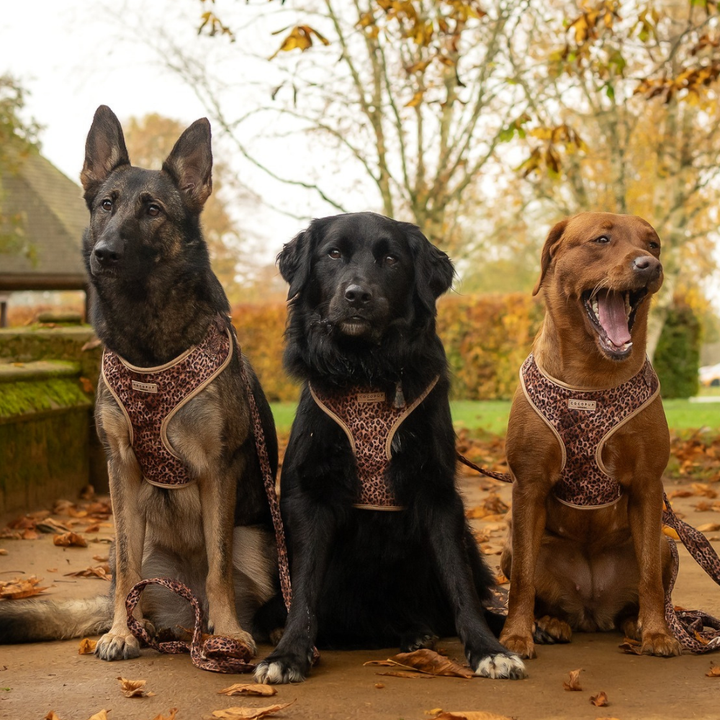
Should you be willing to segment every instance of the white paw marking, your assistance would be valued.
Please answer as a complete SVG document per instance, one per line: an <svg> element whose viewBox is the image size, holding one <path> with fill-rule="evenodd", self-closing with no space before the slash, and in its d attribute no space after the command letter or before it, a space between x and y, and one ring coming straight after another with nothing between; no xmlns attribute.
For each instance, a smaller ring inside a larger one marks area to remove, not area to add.
<svg viewBox="0 0 720 720"><path fill-rule="evenodd" d="M295 668L289 667L280 662L274 662L270 663L262 663L256 668L255 675L256 682L263 684L284 684L298 682L302 682L304 679L303 675Z"/></svg>
<svg viewBox="0 0 720 720"><path fill-rule="evenodd" d="M519 657L515 655L499 654L488 656L482 659L475 670L475 674L479 676L495 679L521 679L526 677L525 665Z"/></svg>

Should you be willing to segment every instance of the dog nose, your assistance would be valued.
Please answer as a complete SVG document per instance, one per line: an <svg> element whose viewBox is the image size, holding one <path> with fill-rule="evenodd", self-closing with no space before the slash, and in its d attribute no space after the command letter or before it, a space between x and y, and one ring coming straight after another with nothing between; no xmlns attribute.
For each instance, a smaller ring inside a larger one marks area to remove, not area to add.
<svg viewBox="0 0 720 720"><path fill-rule="evenodd" d="M96 244L93 250L93 254L97 260L101 265L106 266L117 264L123 256L123 251L121 243L104 240L102 240Z"/></svg>
<svg viewBox="0 0 720 720"><path fill-rule="evenodd" d="M652 276L658 275L661 270L661 262L656 258L649 255L642 255L635 258L632 263L632 267L634 271L643 275Z"/></svg>
<svg viewBox="0 0 720 720"><path fill-rule="evenodd" d="M365 305L372 300L372 293L367 289L357 284L350 284L345 291L345 298L350 306L356 306Z"/></svg>

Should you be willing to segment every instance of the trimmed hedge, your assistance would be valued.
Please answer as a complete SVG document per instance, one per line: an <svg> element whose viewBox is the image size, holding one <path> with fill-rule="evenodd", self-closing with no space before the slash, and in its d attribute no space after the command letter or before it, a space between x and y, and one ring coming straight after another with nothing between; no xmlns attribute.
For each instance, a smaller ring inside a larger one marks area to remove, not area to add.
<svg viewBox="0 0 720 720"><path fill-rule="evenodd" d="M696 395L699 389L699 378L698 373L700 361L701 327L698 319L690 306L682 302L677 302L670 308L655 352L653 364L660 379L662 398L688 398Z"/></svg>
<svg viewBox="0 0 720 720"><path fill-rule="evenodd" d="M542 306L523 293L502 296L482 295L453 296L440 300L438 311L438 331L444 343L453 376L453 399L510 399L516 386L519 367L529 351L543 316ZM299 387L288 378L282 367L286 308L284 303L269 303L262 305L248 304L235 306L232 313L241 346L255 368L270 402L297 401Z"/></svg>

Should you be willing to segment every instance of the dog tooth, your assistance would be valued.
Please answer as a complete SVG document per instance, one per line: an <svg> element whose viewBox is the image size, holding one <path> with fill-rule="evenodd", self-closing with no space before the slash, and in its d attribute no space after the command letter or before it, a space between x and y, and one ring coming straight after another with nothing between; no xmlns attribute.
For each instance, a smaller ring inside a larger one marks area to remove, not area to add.
<svg viewBox="0 0 720 720"><path fill-rule="evenodd" d="M593 311L596 316L599 317L599 310L598 303L597 299L593 299L592 306Z"/></svg>

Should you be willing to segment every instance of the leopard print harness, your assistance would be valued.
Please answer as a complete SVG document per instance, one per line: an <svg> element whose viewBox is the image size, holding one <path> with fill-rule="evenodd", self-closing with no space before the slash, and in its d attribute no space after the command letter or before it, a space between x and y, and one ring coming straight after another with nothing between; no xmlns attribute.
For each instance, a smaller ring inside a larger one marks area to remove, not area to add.
<svg viewBox="0 0 720 720"><path fill-rule="evenodd" d="M389 402L384 391L379 389L356 386L349 388L328 391L309 385L310 392L318 407L337 423L346 434L355 458L360 487L357 500L353 507L367 510L398 511L405 510L404 506L399 505L388 483L387 472L392 456L392 444L394 436L402 423L426 398L439 380L438 375L410 405Z"/></svg>
<svg viewBox="0 0 720 720"><path fill-rule="evenodd" d="M521 386L527 399L538 414L553 432L560 445L562 453L561 475L553 490L556 498L562 503L575 508L594 509L610 506L618 501L622 495L622 487L610 474L602 459L602 452L606 443L617 430L649 405L659 394L661 385L648 359L634 377L618 386L600 391L570 386L546 374L531 353L520 370Z"/></svg>
<svg viewBox="0 0 720 720"><path fill-rule="evenodd" d="M177 412L211 383L228 365L232 359L233 345L230 331L219 322L211 323L201 344L193 346L176 358L161 366L147 368L134 366L115 353L105 349L102 360L102 376L109 390L122 410L128 425L131 444L145 480L152 485L174 489L186 487L194 483L186 465L173 449L167 435L168 424Z"/></svg>

